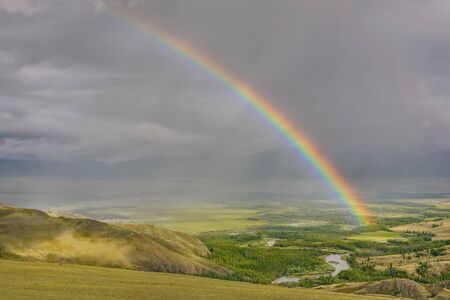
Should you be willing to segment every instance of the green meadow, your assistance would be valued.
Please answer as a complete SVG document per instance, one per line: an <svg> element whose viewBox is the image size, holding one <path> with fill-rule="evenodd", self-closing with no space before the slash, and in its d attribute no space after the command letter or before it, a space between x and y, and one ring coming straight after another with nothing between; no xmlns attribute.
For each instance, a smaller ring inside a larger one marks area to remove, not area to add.
<svg viewBox="0 0 450 300"><path fill-rule="evenodd" d="M258 208L225 207L221 205L197 203L190 205L166 208L158 206L144 207L136 209L132 208L98 208L89 211L88 215L93 215L94 217L102 212L101 216L106 216L101 220L111 223L143 223L152 224L175 230L179 230L187 233L196 234L209 231L240 231L257 226L265 225L267 221L262 219L257 215L261 212ZM121 219L108 218L110 216L120 215Z"/></svg>
<svg viewBox="0 0 450 300"><path fill-rule="evenodd" d="M258 210L235 208L237 209L223 208L199 208L185 211L175 211L164 216L168 219L157 224L171 229L184 231L190 233L198 233L210 231L229 230L246 230L247 228L264 225L266 222L257 218Z"/></svg>
<svg viewBox="0 0 450 300"><path fill-rule="evenodd" d="M400 240L405 240L399 232L381 231L374 231L372 232L366 232L353 236L349 237L349 239L368 241L382 242L386 242L391 239Z"/></svg>

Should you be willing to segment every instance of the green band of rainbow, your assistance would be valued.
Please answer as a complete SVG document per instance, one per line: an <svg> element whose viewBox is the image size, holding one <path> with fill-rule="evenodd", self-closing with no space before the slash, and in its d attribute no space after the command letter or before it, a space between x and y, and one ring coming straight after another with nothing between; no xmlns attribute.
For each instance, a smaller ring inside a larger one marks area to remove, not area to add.
<svg viewBox="0 0 450 300"><path fill-rule="evenodd" d="M351 211L357 222L361 225L367 225L369 215L365 204L355 193L346 181L325 157L303 133L297 128L292 123L288 118L283 115L267 100L256 91L233 75L206 55L188 44L179 38L152 25L148 21L138 17L137 15L127 11L112 8L111 11L114 15L126 21L138 29L149 35L163 45L203 70L216 80L223 83L230 89L241 99L252 108L260 115L287 140L292 147L312 166L327 185L329 185L338 197Z"/></svg>

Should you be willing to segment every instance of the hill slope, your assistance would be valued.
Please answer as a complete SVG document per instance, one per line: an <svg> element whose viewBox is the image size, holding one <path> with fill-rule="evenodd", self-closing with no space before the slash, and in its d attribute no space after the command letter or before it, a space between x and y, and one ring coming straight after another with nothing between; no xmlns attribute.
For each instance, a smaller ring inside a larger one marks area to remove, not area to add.
<svg viewBox="0 0 450 300"><path fill-rule="evenodd" d="M445 281L433 284L422 284L406 279L395 278L397 279L390 279L372 282L361 282L345 283L323 286L316 287L316 289L346 293L350 293L362 295L366 295L368 294L373 295L375 294L390 295L398 297L402 297L402 299L410 298L419 300L432 299L437 299L441 300L448 299L449 294L448 293L450 285L450 281Z"/></svg>
<svg viewBox="0 0 450 300"><path fill-rule="evenodd" d="M0 257L14 258L19 259L116 267L139 270L197 274L203 273L228 274L227 270L216 265L204 258L210 251L198 240L187 234L149 225L120 227L88 219L80 219L61 217L52 217L39 210L15 208L0 205Z"/></svg>
<svg viewBox="0 0 450 300"><path fill-rule="evenodd" d="M343 294L309 289L297 289L218 280L184 275L161 273L141 272L126 270L87 266L69 265L62 265L46 263L9 261L0 259L0 280L1 284L0 299L239 299L295 299L299 300L312 299L330 300L359 299L381 299L373 297Z"/></svg>

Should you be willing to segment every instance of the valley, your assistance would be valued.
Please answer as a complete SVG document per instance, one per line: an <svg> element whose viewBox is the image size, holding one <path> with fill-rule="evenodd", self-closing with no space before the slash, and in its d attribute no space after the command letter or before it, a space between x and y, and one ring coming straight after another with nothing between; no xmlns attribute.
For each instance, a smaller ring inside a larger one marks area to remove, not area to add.
<svg viewBox="0 0 450 300"><path fill-rule="evenodd" d="M141 207L129 207L108 205L104 207L105 214L128 216L120 219L106 219L101 222L89 220L83 213L90 215L102 210L102 203L91 205L48 210L51 217L42 212L3 206L0 214L1 244L0 258L21 261L57 262L64 265L81 264L93 266L105 266L125 269L185 273L225 280L263 284L260 286L277 285L299 288L313 288L362 294L397 295L398 284L410 285L411 281L431 299L431 285L444 294L450 275L450 241L446 238L449 214L448 198L428 199L407 199L372 201L369 205L375 213L372 223L365 227L358 226L345 209L330 201L269 203L259 204L252 202L222 205L214 202L193 202L175 208L158 204L147 204ZM393 285L383 283L383 288L362 288L363 283L387 282L399 279L407 280ZM377 210L395 208L396 216L376 215Z"/></svg>

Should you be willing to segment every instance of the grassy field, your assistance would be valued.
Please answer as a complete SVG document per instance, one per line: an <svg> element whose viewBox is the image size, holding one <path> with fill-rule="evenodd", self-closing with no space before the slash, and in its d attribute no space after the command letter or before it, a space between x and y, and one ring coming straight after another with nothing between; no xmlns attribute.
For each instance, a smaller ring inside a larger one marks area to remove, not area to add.
<svg viewBox="0 0 450 300"><path fill-rule="evenodd" d="M120 219L102 219L103 221L115 223L125 223L129 222L136 223L148 223L193 234L211 231L234 230L245 230L250 227L265 225L267 222L258 218L258 209L231 208L215 205L206 205L195 205L166 208L153 207L149 208L143 208L138 211L129 210L121 211L122 215L126 216L126 218ZM114 209L110 209L107 214L113 215L118 212ZM95 216L95 210L93 215Z"/></svg>
<svg viewBox="0 0 450 300"><path fill-rule="evenodd" d="M7 299L238 299L301 299L332 300L357 299L379 299L379 297L370 297L319 291L310 289L290 289L281 287L258 285L236 282L231 282L191 276L162 273L154 273L96 267L29 262L20 262L4 260L0 260L0 299Z"/></svg>
<svg viewBox="0 0 450 300"><path fill-rule="evenodd" d="M370 241L379 242L386 242L391 239L401 240L404 239L399 232L379 231L376 231L372 232L365 232L355 236L348 237L349 239L360 240Z"/></svg>
<svg viewBox="0 0 450 300"><path fill-rule="evenodd" d="M433 239L440 240L446 240L450 239L450 219L444 219L446 220L433 221L429 221L409 224L401 225L390 229L396 232L407 232L407 231L411 232L415 231L416 232L429 232L435 235L434 236Z"/></svg>
<svg viewBox="0 0 450 300"><path fill-rule="evenodd" d="M109 223L143 223L159 225L168 228L196 234L213 231L244 231L251 228L267 225L280 225L296 227L310 227L336 223L349 226L356 225L346 211L333 203L316 203L312 201L306 203L300 202L283 205L279 203L263 204L257 202L253 203L225 203L203 202L159 203L139 204L135 206L111 205L107 203L83 204L60 208L62 213L73 213Z"/></svg>
<svg viewBox="0 0 450 300"><path fill-rule="evenodd" d="M175 211L168 215L166 220L157 224L171 229L184 231L190 233L198 233L210 231L227 230L244 230L250 227L264 225L266 222L256 219L257 211L249 209L243 209L209 208L203 209L199 209L179 211Z"/></svg>
<svg viewBox="0 0 450 300"><path fill-rule="evenodd" d="M408 253L391 255L377 256L366 258L357 259L359 263L368 263L374 266L375 270L383 271L390 267L393 267L406 272L411 275L417 275L416 270L420 263L426 262L429 266L425 272L429 274L440 275L445 271L450 269L450 246L441 247L442 250L440 254L435 256L428 251L418 251L414 253Z"/></svg>

